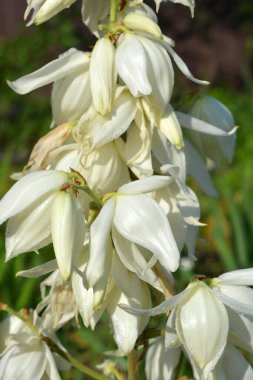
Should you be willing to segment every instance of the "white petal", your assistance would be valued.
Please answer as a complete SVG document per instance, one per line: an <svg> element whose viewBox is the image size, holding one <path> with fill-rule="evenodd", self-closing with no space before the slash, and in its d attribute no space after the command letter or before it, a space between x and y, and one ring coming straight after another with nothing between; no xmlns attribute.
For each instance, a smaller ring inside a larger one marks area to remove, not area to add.
<svg viewBox="0 0 253 380"><path fill-rule="evenodd" d="M248 363L242 355L239 350L238 350L234 347L230 345L228 345L224 353L222 360L222 367L224 368L226 375L226 379L229 380L252 380L253 378L253 370L249 363Z"/></svg>
<svg viewBox="0 0 253 380"><path fill-rule="evenodd" d="M219 283L223 284L232 285L240 285L253 286L253 268L250 268L246 269L237 270L229 272L223 274L218 277Z"/></svg>
<svg viewBox="0 0 253 380"><path fill-rule="evenodd" d="M69 121L75 121L79 119L87 110L91 103L91 96L89 74L83 67L82 69L75 72L55 81L53 86L51 98L51 102L54 122L58 125L62 124Z"/></svg>
<svg viewBox="0 0 253 380"><path fill-rule="evenodd" d="M105 268L107 267L107 261L110 255L109 243L111 226L114 215L115 209L115 198L112 198L106 202L99 214L95 220L92 224L90 230L90 255L86 271L86 275L89 287L94 286L97 281L103 276Z"/></svg>
<svg viewBox="0 0 253 380"><path fill-rule="evenodd" d="M174 372L179 362L181 351L180 349L172 349L165 352L164 342L164 338L162 337L150 340L150 345L147 352L145 364L145 368L146 380L174 380Z"/></svg>
<svg viewBox="0 0 253 380"><path fill-rule="evenodd" d="M239 346L245 350L252 351L253 349L253 317L251 316L245 316L238 313L228 308L227 309L229 319L230 341L233 345Z"/></svg>
<svg viewBox="0 0 253 380"><path fill-rule="evenodd" d="M147 75L147 64L146 55L145 51L137 37L131 34L125 34L122 40L117 47L116 52L116 67L119 75L125 83L129 89L133 96L148 95L152 93L152 88Z"/></svg>
<svg viewBox="0 0 253 380"><path fill-rule="evenodd" d="M29 278L39 277L39 276L47 274L57 269L58 268L57 263L55 259L54 259L45 263L32 268L27 270L20 271L16 273L16 276L19 276Z"/></svg>
<svg viewBox="0 0 253 380"><path fill-rule="evenodd" d="M189 289L186 289L177 295L170 298L163 302L159 305L151 309L142 310L137 308L131 308L126 305L122 304L121 303L120 307L125 310L129 313L139 315L155 316L156 315L169 312L172 308L176 307L185 295L185 294L189 292Z"/></svg>
<svg viewBox="0 0 253 380"><path fill-rule="evenodd" d="M117 77L115 66L115 48L109 38L102 38L97 41L93 50L90 62L90 80L91 90L93 102L95 108L100 114L104 115L110 112L113 102L116 83Z"/></svg>
<svg viewBox="0 0 253 380"><path fill-rule="evenodd" d="M89 28L91 32L98 36L97 30L98 28L99 21L103 20L105 17L109 15L110 11L110 4L108 1L94 0L83 0L82 3L82 19L85 25Z"/></svg>
<svg viewBox="0 0 253 380"><path fill-rule="evenodd" d="M209 82L201 80L195 78L190 71L187 66L184 62L172 48L169 44L165 43L163 45L165 48L167 50L174 60L176 64L183 74L188 78L194 82L198 84L207 85L209 84Z"/></svg>
<svg viewBox="0 0 253 380"><path fill-rule="evenodd" d="M176 315L176 329L179 337L196 371L203 376L203 380L207 378L209 373L213 370L223 351L227 341L228 329L229 324L226 310L222 303L217 299L208 287L200 285L191 289L180 302Z"/></svg>
<svg viewBox="0 0 253 380"><path fill-rule="evenodd" d="M166 136L168 140L178 148L182 148L183 144L183 138L181 128L177 118L177 116L175 112L172 107L168 104L166 108L164 113L160 119L158 127L162 133Z"/></svg>
<svg viewBox="0 0 253 380"><path fill-rule="evenodd" d="M135 116L136 110L136 106L134 98L126 91L123 91L115 100L110 114L103 118L96 118L90 122L90 132L89 132L91 143L93 144L93 148L101 146L117 138L126 131L129 127Z"/></svg>
<svg viewBox="0 0 253 380"><path fill-rule="evenodd" d="M0 363L0 378L7 380L28 380L26 379L40 380L45 370L46 363L46 359L44 355L41 351L33 351L32 347L28 350L22 349L17 346L14 346L1 358Z"/></svg>
<svg viewBox="0 0 253 380"><path fill-rule="evenodd" d="M144 316L140 317L135 315L131 315L119 307L118 304L122 302L130 306L134 306L149 307L151 303L148 290L144 283L139 280L133 273L128 272L127 276L123 275L126 282L124 287L128 287L127 295L118 291L113 294L108 305L108 312L112 322L115 339L122 353L127 354L132 350L138 337L142 332L148 321L148 317ZM121 275L125 271L121 270Z"/></svg>
<svg viewBox="0 0 253 380"><path fill-rule="evenodd" d="M125 194L130 195L146 193L155 191L165 187L169 185L169 184L175 179L167 176L160 176L156 175L137 180L122 186L118 189L118 193L121 194Z"/></svg>
<svg viewBox="0 0 253 380"><path fill-rule="evenodd" d="M84 53L73 48L71 49L60 56L60 57L34 72L16 80L17 81L10 82L8 81L9 86L16 92L20 94L25 94L33 90L55 81L71 73L76 70L83 68L85 69L88 64L87 57Z"/></svg>
<svg viewBox="0 0 253 380"><path fill-rule="evenodd" d="M179 252L170 227L168 220L160 207L153 199L145 195L134 195L124 196L118 196L114 220L114 225L122 236L129 240L141 245L151 251L154 255L166 269L173 272L178 268L179 262Z"/></svg>
<svg viewBox="0 0 253 380"><path fill-rule="evenodd" d="M131 271L137 274L140 279L150 284L157 289L162 292L163 290L160 283L159 279L157 275L150 267L151 253L144 248L122 237L118 232L114 226L112 232L112 236L116 251L121 261L126 268Z"/></svg>
<svg viewBox="0 0 253 380"><path fill-rule="evenodd" d="M157 38L161 38L162 37L162 33L158 25L152 20L148 17L146 15L134 12L132 12L127 14L123 20L123 24L124 24L126 28L132 30L136 32L143 32L151 34L157 37Z"/></svg>
<svg viewBox="0 0 253 380"><path fill-rule="evenodd" d="M177 117L182 127L188 128L190 130L199 132L215 136L228 136L232 134L236 131L236 128L231 129L229 132L223 130L217 127L202 120L196 118L190 115L180 112L176 112Z"/></svg>
<svg viewBox="0 0 253 380"><path fill-rule="evenodd" d="M99 196L101 196L107 193L112 192L123 184L129 182L130 182L130 178L128 169L126 165L120 157L118 152L113 142L111 142L93 151L89 154L82 156L82 165L86 172L83 176L86 180L89 187Z"/></svg>
<svg viewBox="0 0 253 380"><path fill-rule="evenodd" d="M50 379L57 380L61 380L61 378L58 371L53 354L52 353L46 344L44 347L44 352L47 360L46 367L46 371L45 371L49 378Z"/></svg>
<svg viewBox="0 0 253 380"><path fill-rule="evenodd" d="M241 286L225 285L218 284L218 289L220 290L215 289L213 290L215 293L222 301L227 306L240 314L245 314L253 317L253 289L245 286Z"/></svg>
<svg viewBox="0 0 253 380"><path fill-rule="evenodd" d="M50 226L51 210L52 205L55 194L49 196L47 195L41 199L36 208L33 204L9 219L6 229L6 261L24 252L36 251L41 248L47 245L51 242L51 230Z"/></svg>
<svg viewBox="0 0 253 380"><path fill-rule="evenodd" d="M12 187L5 195L0 202L0 225L6 220L20 212L44 195L60 188L67 180L67 174L60 171L46 170L28 174L15 183Z"/></svg>
<svg viewBox="0 0 253 380"><path fill-rule="evenodd" d="M197 151L189 141L185 139L184 141L185 143L185 151L187 166L187 170L189 175L193 176L193 177L198 183L202 189L205 193L211 196L216 197L218 194L213 184L210 176L206 166L203 160Z"/></svg>
<svg viewBox="0 0 253 380"><path fill-rule="evenodd" d="M72 264L75 256L79 256L84 242L85 234L85 227L82 209L79 202L74 195L64 191L62 191L56 194L52 208L51 224L52 238L56 258L62 278L65 280L69 279L72 269Z"/></svg>
<svg viewBox="0 0 253 380"><path fill-rule="evenodd" d="M46 0L42 5L35 17L34 22L38 25L48 20L58 13L62 10L71 6L76 0Z"/></svg>

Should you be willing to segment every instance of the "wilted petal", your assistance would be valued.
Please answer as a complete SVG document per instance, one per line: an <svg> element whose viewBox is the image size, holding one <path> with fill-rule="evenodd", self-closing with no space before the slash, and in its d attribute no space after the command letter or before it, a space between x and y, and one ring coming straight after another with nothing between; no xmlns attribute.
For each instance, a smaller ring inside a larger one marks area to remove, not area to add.
<svg viewBox="0 0 253 380"><path fill-rule="evenodd" d="M93 102L95 108L100 114L104 115L110 112L114 98L115 87L116 85L117 75L115 67L115 48L112 43L110 39L105 37L98 40L94 48L91 56L90 65L90 80L91 90Z"/></svg>
<svg viewBox="0 0 253 380"><path fill-rule="evenodd" d="M145 195L117 196L117 203L114 220L114 224L119 233L127 239L141 245L151 251L154 255L167 270L174 271L178 268L179 262L179 252L170 227L168 220L160 207L153 199Z"/></svg>
<svg viewBox="0 0 253 380"><path fill-rule="evenodd" d="M125 83L129 89L133 96L148 95L152 93L152 87L149 81L147 71L147 62L145 50L137 37L131 34L125 34L118 44L116 51L116 67L120 77Z"/></svg>
<svg viewBox="0 0 253 380"><path fill-rule="evenodd" d="M226 310L223 304L219 301L208 287L200 284L190 290L180 302L176 313L176 327L177 333L190 359L193 366L199 375L206 379L208 375L215 367L223 351L227 341L228 329L229 324Z"/></svg>
<svg viewBox="0 0 253 380"><path fill-rule="evenodd" d="M56 270L58 268L57 263L58 262L54 259L45 263L32 268L27 270L20 271L16 273L16 276L19 276L29 278L40 277L38 276L44 275Z"/></svg>
<svg viewBox="0 0 253 380"><path fill-rule="evenodd" d="M72 269L72 264L75 256L79 256L84 242L85 234L85 227L83 214L81 206L79 202L74 195L64 191L62 191L56 194L52 208L51 224L52 238L56 258L62 278L65 280L69 279Z"/></svg>
<svg viewBox="0 0 253 380"><path fill-rule="evenodd" d="M85 69L88 64L87 57L84 53L73 48L71 49L60 56L60 57L44 66L36 71L12 82L8 81L9 86L16 92L20 94L25 94L33 90L48 84L62 78L67 75L72 73L73 71L78 70L82 68Z"/></svg>
<svg viewBox="0 0 253 380"><path fill-rule="evenodd" d="M68 179L67 174L61 171L46 170L44 171L34 172L26 175L16 182L0 201L0 224L1 224L8 219L22 211L29 206L34 202L47 193L50 195L51 191L59 189Z"/></svg>
<svg viewBox="0 0 253 380"><path fill-rule="evenodd" d="M61 378L58 371L53 354L52 353L46 344L44 346L44 353L46 357L47 360L46 367L45 371L49 378L50 379L57 380L61 380ZM66 362L67 364L69 363L67 362ZM70 369L69 368L65 368L68 369ZM68 366L70 367L70 365Z"/></svg>

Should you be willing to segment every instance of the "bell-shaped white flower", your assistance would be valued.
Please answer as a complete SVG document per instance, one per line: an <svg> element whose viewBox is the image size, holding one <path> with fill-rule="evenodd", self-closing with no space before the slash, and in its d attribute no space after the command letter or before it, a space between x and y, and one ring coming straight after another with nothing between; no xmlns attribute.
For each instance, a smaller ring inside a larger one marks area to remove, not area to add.
<svg viewBox="0 0 253 380"><path fill-rule="evenodd" d="M174 73L171 62L164 48L150 39L134 34L126 33L120 37L117 43L116 54L116 65L117 71L120 77L129 89L133 96L140 96L149 95L153 101L159 112L163 112L165 107L170 100L174 84Z"/></svg>
<svg viewBox="0 0 253 380"><path fill-rule="evenodd" d="M189 113L194 117L204 121L214 126L227 133L227 137L221 136L212 137L202 134L191 132L190 139L203 158L207 157L213 161L217 166L220 162L224 158L231 162L234 152L236 138L236 134L229 135L228 133L234 128L235 124L234 119L229 109L215 98L208 96L203 96L195 102Z"/></svg>
<svg viewBox="0 0 253 380"><path fill-rule="evenodd" d="M116 85L117 75L115 68L115 48L109 38L104 37L98 40L92 52L90 63L90 80L91 90L93 102L95 108L99 113L103 115L108 114L111 110Z"/></svg>
<svg viewBox="0 0 253 380"><path fill-rule="evenodd" d="M31 19L27 25L31 25L34 21L35 24L40 24L48 20L64 9L69 7L77 0L28 0L28 6L25 13L24 18L26 19L32 10L33 12Z"/></svg>
<svg viewBox="0 0 253 380"><path fill-rule="evenodd" d="M7 192L0 202L0 224L1 224L8 219L21 212L31 205L37 206L40 202L41 198L47 196L49 197L52 193L57 191L65 183L69 181L68 173L60 171L46 170L48 171L44 171L34 172L29 174L23 177L13 185L11 189Z"/></svg>
<svg viewBox="0 0 253 380"><path fill-rule="evenodd" d="M37 334L23 322L15 316L9 316L2 321L0 325L1 338L4 343L1 347L0 370L0 378L8 380L14 379L18 377L21 380L25 380L31 378L35 380L39 380L43 377L58 380L61 378L59 374L58 369L64 370L69 369L69 364L57 354L52 353L46 343L40 337L39 332L55 340L55 337L51 331L42 328L43 321L37 317L36 312L29 315L29 320L38 330L38 334Z"/></svg>
<svg viewBox="0 0 253 380"><path fill-rule="evenodd" d="M196 286L182 299L177 308L176 315L176 328L177 334L187 353L195 370L198 375L199 379L206 379L217 363L223 351L227 341L228 329L228 319L225 307L212 293L206 286Z"/></svg>
<svg viewBox="0 0 253 380"><path fill-rule="evenodd" d="M157 259L163 267L170 271L175 271L179 263L179 252L173 236L171 230L168 220L160 207L151 197L143 193L151 192L166 186L171 181L170 177L153 176L130 183L119 188L117 193L108 200L91 226L90 231L90 256L86 271L86 275L89 283L94 285L104 275L103 269L108 253L108 243L110 231L112 228L112 237L114 241L114 230L125 239L141 246L153 253L155 259L154 264ZM101 270L98 270L98 263L101 268ZM118 240L116 244L121 244Z"/></svg>

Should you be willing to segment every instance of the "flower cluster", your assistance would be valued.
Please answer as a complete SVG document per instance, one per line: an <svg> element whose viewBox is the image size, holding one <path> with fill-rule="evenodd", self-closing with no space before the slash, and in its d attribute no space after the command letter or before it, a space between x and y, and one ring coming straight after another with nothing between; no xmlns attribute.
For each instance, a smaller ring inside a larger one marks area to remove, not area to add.
<svg viewBox="0 0 253 380"><path fill-rule="evenodd" d="M146 327L151 315L171 310L164 338L152 341L147 354L146 370L147 380L172 379L180 356L184 352L190 360L196 379L219 379L219 370L227 380L232 369L226 365L229 354L251 375L252 371L235 346L252 349L251 334L249 340L246 331L251 331L252 302L249 298L252 290L243 285L252 285L252 271L224 275L212 280L195 280L180 294L170 298L174 282L173 274L180 265L182 248L186 247L191 263L196 259L194 254L200 221L200 209L197 196L187 184L187 177L192 175L204 192L212 196L217 194L209 173L209 167L218 166L223 159L231 161L234 152L236 127L230 111L216 99L208 96L199 97L187 110L174 109L171 103L174 86L174 62L185 76L197 84L204 85L209 83L195 78L174 49L174 41L162 34L155 12L141 0L124 1L114 0L82 0L82 20L98 38L91 52L85 52L72 48L35 72L7 84L19 94L25 94L49 83L53 83L51 99L52 113L52 130L37 142L23 171L12 176L17 181L0 202L0 223L7 221L6 234L6 260L23 253L35 251L52 243L56 259L34 268L22 271L18 274L29 278L52 273L42 284L42 300L35 311L53 332L80 313L85 326L93 329L105 311L108 315L120 354L127 355L134 349L137 339ZM25 18L32 12L29 23L41 24L72 4L75 0L29 0ZM11 347L0 361L0 371L8 377L10 358L19 345L19 338L13 337ZM41 367L41 376L46 372L50 379L58 378L47 371L52 371L51 356L47 354ZM152 310L152 289L156 289L167 300ZM189 7L193 16L194 0L170 0ZM36 341L36 347L40 344L39 354L48 347ZM34 338L21 336L22 344ZM238 315L238 307L245 311L245 316ZM42 359L38 359L38 363L34 360L34 372ZM24 378L34 378L26 370ZM157 11L162 0L155 0ZM46 285L51 288L48 294L45 290ZM245 297L244 303L237 300Z"/></svg>

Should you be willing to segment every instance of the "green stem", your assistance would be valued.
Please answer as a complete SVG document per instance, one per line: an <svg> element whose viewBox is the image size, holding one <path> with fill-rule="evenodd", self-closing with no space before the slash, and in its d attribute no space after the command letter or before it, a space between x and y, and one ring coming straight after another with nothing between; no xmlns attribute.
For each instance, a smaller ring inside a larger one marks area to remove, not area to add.
<svg viewBox="0 0 253 380"><path fill-rule="evenodd" d="M41 336L41 335L37 328L32 324L28 318L29 318L29 312L25 312L25 309L22 316L22 312L18 312L13 309L6 304L2 303L0 303L0 311L5 311L15 316L24 322L36 335Z"/></svg>
<svg viewBox="0 0 253 380"><path fill-rule="evenodd" d="M136 373L136 352L134 348L128 355L128 380L137 380Z"/></svg>
<svg viewBox="0 0 253 380"><path fill-rule="evenodd" d="M77 186L75 187L79 190L82 190L86 192L92 199L95 202L99 209L101 209L103 207L103 203L99 197L87 186Z"/></svg>
<svg viewBox="0 0 253 380"><path fill-rule="evenodd" d="M87 375L96 380L108 380L108 377L106 377L100 374L86 366L81 363L76 359L68 353L60 349L57 344L54 343L51 339L47 337L42 338L47 344L53 353L54 352L58 354L72 364L72 365L83 373Z"/></svg>
<svg viewBox="0 0 253 380"><path fill-rule="evenodd" d="M118 11L119 0L110 0L110 23L111 25L115 23L117 19L117 15Z"/></svg>

